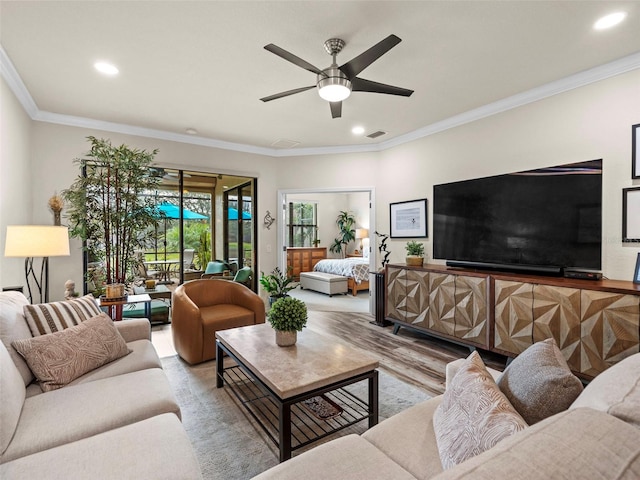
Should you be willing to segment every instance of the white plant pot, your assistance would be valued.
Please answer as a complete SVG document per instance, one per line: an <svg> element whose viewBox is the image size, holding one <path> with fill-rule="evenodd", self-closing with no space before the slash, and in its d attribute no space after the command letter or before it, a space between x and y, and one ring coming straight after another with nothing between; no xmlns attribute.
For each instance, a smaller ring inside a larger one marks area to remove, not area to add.
<svg viewBox="0 0 640 480"><path fill-rule="evenodd" d="M281 347L285 347L295 345L297 338L297 331L289 331L275 330L276 344Z"/></svg>

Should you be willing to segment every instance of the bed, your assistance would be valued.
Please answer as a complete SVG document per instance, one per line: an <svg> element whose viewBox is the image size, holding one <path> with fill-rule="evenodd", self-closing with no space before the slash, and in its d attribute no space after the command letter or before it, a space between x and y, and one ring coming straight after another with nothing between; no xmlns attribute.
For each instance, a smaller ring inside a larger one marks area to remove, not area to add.
<svg viewBox="0 0 640 480"><path fill-rule="evenodd" d="M320 260L314 267L313 270L319 272L329 273L346 277L348 281L348 289L352 291L352 295L356 297L358 290L369 290L369 258L361 258L329 259Z"/></svg>

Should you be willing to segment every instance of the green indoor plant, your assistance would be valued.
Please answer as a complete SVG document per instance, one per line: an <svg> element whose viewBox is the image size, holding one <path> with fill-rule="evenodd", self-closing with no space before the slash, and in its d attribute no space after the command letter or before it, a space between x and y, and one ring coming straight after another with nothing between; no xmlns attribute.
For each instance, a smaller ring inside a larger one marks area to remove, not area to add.
<svg viewBox="0 0 640 480"><path fill-rule="evenodd" d="M348 243L355 240L355 231L354 227L356 220L353 214L347 211L340 211L340 212L336 219L336 224L339 230L339 234L337 238L335 238L329 249L331 252L341 254L344 259Z"/></svg>
<svg viewBox="0 0 640 480"><path fill-rule="evenodd" d="M276 267L271 274L265 275L263 271L259 280L262 287L269 295L269 302L271 306L279 299L288 296L288 292L296 288L299 284L294 283L294 278L289 275L291 268L288 268L286 276L278 267Z"/></svg>
<svg viewBox="0 0 640 480"><path fill-rule="evenodd" d="M69 220L70 236L83 239L89 262L104 272L99 276L104 284L96 285L95 293L100 294L108 285L129 283L133 278L138 261L135 250L143 250L147 231L155 227L160 217L155 207L154 197L147 194L158 189L160 181L151 168L157 150L150 152L134 149L124 145L112 146L110 141L89 136L90 150L85 157L74 161L80 167L81 172L71 186L62 192L66 207L66 216Z"/></svg>
<svg viewBox="0 0 640 480"><path fill-rule="evenodd" d="M306 325L308 316L306 304L302 301L292 297L287 296L279 299L273 304L268 314L268 321L276 332L276 343L280 346L289 346L295 344L297 337L297 332L302 330Z"/></svg>
<svg viewBox="0 0 640 480"><path fill-rule="evenodd" d="M407 251L406 261L406 265L419 266L423 265L424 259L424 252L425 254L424 244L414 241L408 241L405 247Z"/></svg>

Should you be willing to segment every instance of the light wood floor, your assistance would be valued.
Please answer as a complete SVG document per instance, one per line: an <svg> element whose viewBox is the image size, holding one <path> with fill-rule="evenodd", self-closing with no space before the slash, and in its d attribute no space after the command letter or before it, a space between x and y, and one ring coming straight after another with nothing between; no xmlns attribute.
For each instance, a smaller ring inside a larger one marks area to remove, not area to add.
<svg viewBox="0 0 640 480"><path fill-rule="evenodd" d="M445 368L447 363L460 358L466 358L470 353L469 348L424 335L402 327L396 336L392 333L393 327L381 327L371 323L374 317L368 314L354 313L320 312L314 311L309 313L307 328L327 336L333 337L363 349L369 354L377 358L380 363L380 368L402 380L424 390L433 396L444 392L445 384ZM499 370L504 370L506 358L489 352L479 351L486 365Z"/></svg>
<svg viewBox="0 0 640 480"><path fill-rule="evenodd" d="M371 323L374 317L366 313L354 313L310 311L307 328L316 332L360 348L380 361L380 368L402 380L419 388L434 396L444 392L445 384L445 365L454 360L467 357L470 352L468 348L421 334L402 327L396 336L392 333L393 327L380 327ZM161 356L175 355L171 336L170 325L158 325L153 327L152 341ZM487 366L503 371L506 362L506 358L487 352L479 351Z"/></svg>

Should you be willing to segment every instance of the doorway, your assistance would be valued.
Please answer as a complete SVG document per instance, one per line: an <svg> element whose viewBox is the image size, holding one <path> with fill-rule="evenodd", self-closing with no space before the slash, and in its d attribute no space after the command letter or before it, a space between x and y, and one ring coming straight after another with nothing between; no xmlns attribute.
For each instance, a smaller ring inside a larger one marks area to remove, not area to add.
<svg viewBox="0 0 640 480"><path fill-rule="evenodd" d="M359 238L347 245L347 254L356 255L364 248L368 254L369 272L376 272L377 253L375 247L375 189L371 187L359 188L299 189L278 190L279 219L277 235L278 257L278 266L285 272L287 268L287 248L291 240L296 235L291 235L290 214L291 204L300 203L306 203L315 205L316 213L314 240L319 240L315 245L319 247L326 247L326 254L328 258L340 258L342 254L331 252L330 248L339 231L335 222L340 211L348 211L352 210L356 218L356 229L366 229L369 233L369 237L363 239ZM369 279L370 286L368 299L369 313L374 313L375 284L374 276L370 274ZM329 298L325 300L331 302Z"/></svg>

